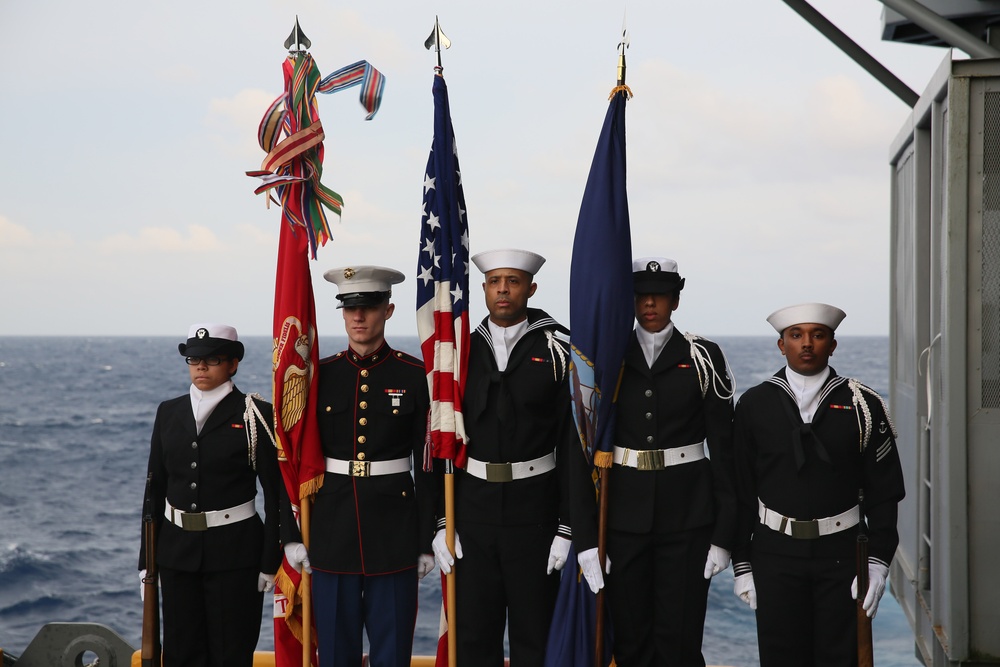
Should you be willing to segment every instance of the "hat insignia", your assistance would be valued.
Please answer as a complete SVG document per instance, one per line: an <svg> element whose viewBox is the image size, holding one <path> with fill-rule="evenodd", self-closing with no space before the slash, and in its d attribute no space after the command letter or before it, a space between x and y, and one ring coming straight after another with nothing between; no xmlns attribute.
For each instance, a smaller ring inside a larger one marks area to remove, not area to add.
<svg viewBox="0 0 1000 667"><path fill-rule="evenodd" d="M356 272L353 268L348 267L344 271L344 278L348 280L349 280L355 276Z"/></svg>
<svg viewBox="0 0 1000 667"><path fill-rule="evenodd" d="M199 328L196 332L196 337L199 339L203 339L207 337L208 337L209 331L205 328Z"/></svg>
<svg viewBox="0 0 1000 667"><path fill-rule="evenodd" d="M646 265L646 270L650 272L658 272L662 269L659 263L655 261L651 261Z"/></svg>

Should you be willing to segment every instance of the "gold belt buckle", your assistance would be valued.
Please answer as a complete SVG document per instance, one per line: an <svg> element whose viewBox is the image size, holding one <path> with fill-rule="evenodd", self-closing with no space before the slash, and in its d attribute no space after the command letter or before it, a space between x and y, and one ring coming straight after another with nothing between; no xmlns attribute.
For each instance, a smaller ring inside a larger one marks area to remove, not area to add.
<svg viewBox="0 0 1000 667"><path fill-rule="evenodd" d="M793 520L791 523L791 537L795 539L815 539L820 537L819 530L819 522L814 520L804 521L797 521Z"/></svg>
<svg viewBox="0 0 1000 667"><path fill-rule="evenodd" d="M356 477L370 477L370 461L351 460L351 468L350 475Z"/></svg>
<svg viewBox="0 0 1000 667"><path fill-rule="evenodd" d="M512 465L509 463L486 463L486 480L489 482L509 482L513 481Z"/></svg>
<svg viewBox="0 0 1000 667"><path fill-rule="evenodd" d="M208 530L207 521L207 515L203 512L194 513L186 512L180 512L182 527L183 530L197 532Z"/></svg>
<svg viewBox="0 0 1000 667"><path fill-rule="evenodd" d="M665 466L663 450L640 450L636 451L637 459L636 461L638 470L663 470Z"/></svg>

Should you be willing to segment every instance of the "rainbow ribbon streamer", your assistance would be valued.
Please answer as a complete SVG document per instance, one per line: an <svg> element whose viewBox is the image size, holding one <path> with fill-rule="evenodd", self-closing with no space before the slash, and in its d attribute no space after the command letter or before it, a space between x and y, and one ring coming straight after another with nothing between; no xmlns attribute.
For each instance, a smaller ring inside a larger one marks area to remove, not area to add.
<svg viewBox="0 0 1000 667"><path fill-rule="evenodd" d="M384 76L366 61L358 61L322 78L310 53L300 53L288 57L283 64L285 91L270 105L259 126L258 135L259 146L267 153L259 170L245 172L248 176L260 178L262 182L254 191L257 195L276 188L283 221L293 226L300 226L307 230L311 256L315 260L317 249L332 238L325 207L340 216L343 205L343 197L321 183L325 136L316 103L316 93L329 94L360 85L360 101L368 113L365 120L372 120L379 109L385 82Z"/></svg>

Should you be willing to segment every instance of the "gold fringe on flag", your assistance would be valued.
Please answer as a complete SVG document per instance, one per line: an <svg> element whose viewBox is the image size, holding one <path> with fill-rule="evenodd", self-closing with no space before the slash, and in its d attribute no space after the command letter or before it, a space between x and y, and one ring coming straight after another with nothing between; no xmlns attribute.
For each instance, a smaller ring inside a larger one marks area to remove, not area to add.
<svg viewBox="0 0 1000 667"><path fill-rule="evenodd" d="M622 84L614 88L609 95L608 100L610 101L614 96L620 92L624 93L626 95L626 99L630 99L633 97L633 93L627 85Z"/></svg>
<svg viewBox="0 0 1000 667"><path fill-rule="evenodd" d="M611 468L613 464L613 459L614 457L613 452L607 451L598 451L594 453L594 465L599 468Z"/></svg>

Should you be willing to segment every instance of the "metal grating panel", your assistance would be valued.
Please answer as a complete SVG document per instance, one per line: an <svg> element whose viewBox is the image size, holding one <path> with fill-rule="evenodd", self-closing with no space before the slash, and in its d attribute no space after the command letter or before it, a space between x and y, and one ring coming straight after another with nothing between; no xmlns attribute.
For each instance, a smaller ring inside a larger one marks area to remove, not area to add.
<svg viewBox="0 0 1000 667"><path fill-rule="evenodd" d="M982 274L981 329L982 363L981 381L983 408L1000 408L1000 93L986 92L984 101L983 164L982 250Z"/></svg>

